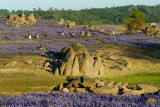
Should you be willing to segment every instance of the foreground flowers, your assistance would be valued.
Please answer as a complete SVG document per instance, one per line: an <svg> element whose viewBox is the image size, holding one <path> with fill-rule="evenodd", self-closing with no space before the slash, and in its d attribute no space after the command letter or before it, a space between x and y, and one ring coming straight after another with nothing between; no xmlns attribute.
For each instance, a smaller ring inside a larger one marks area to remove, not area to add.
<svg viewBox="0 0 160 107"><path fill-rule="evenodd" d="M142 96L130 95L114 95L116 96L111 95L97 94L89 93L73 94L55 93L40 94L34 93L29 93L22 96L12 96L6 97L8 96L0 97L0 104L2 107L5 106L9 106L20 107L24 106L41 107L110 107L145 107L143 106L150 107L159 107L160 105L160 95L146 95ZM148 99L151 98L155 99L153 103L151 102L147 102L147 98Z"/></svg>

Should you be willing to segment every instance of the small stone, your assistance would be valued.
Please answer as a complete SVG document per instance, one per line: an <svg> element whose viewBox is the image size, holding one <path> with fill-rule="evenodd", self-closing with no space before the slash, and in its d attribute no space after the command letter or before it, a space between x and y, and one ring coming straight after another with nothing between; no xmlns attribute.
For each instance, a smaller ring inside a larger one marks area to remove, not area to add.
<svg viewBox="0 0 160 107"><path fill-rule="evenodd" d="M145 101L149 104L152 103L153 104L157 103L157 100L153 98L149 98Z"/></svg>
<svg viewBox="0 0 160 107"><path fill-rule="evenodd" d="M76 93L85 93L86 92L86 88L77 88L75 89Z"/></svg>
<svg viewBox="0 0 160 107"><path fill-rule="evenodd" d="M62 91L63 87L63 84L61 84L60 86L59 84L59 89L57 90Z"/></svg>
<svg viewBox="0 0 160 107"><path fill-rule="evenodd" d="M62 92L67 93L69 93L69 90L67 88L63 88L62 91Z"/></svg>
<svg viewBox="0 0 160 107"><path fill-rule="evenodd" d="M67 89L70 90L68 91L72 93L75 92L75 88L71 87Z"/></svg>
<svg viewBox="0 0 160 107"><path fill-rule="evenodd" d="M49 67L50 66L50 62L46 62L44 65L44 67Z"/></svg>
<svg viewBox="0 0 160 107"><path fill-rule="evenodd" d="M104 85L107 86L112 86L114 83L114 81L107 81L107 83L106 81Z"/></svg>
<svg viewBox="0 0 160 107"><path fill-rule="evenodd" d="M32 60L28 59L30 60L28 60L23 63L30 64L32 63Z"/></svg>
<svg viewBox="0 0 160 107"><path fill-rule="evenodd" d="M57 67L54 74L57 76L59 75L59 69Z"/></svg>

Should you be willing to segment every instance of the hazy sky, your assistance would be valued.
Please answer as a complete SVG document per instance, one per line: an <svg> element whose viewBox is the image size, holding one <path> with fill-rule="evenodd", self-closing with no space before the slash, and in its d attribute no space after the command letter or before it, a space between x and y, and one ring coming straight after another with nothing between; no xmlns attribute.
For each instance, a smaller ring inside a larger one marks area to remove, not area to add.
<svg viewBox="0 0 160 107"><path fill-rule="evenodd" d="M51 7L59 9L65 8L63 9L69 9L78 10L88 8L101 8L117 6L121 6L133 4L134 5L156 5L160 4L160 0L0 0L0 9L17 10L33 10L33 8L37 8L39 7L44 10L46 10L50 8Z"/></svg>

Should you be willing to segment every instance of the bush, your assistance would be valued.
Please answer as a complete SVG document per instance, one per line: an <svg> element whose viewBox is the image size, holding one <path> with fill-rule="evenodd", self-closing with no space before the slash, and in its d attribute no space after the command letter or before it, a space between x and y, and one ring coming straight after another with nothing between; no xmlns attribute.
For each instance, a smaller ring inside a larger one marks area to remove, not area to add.
<svg viewBox="0 0 160 107"><path fill-rule="evenodd" d="M124 26L126 27L130 34L133 33L134 30L142 30L140 31L144 30L145 26L145 17L143 13L139 11L133 11L131 14L131 16L123 21Z"/></svg>

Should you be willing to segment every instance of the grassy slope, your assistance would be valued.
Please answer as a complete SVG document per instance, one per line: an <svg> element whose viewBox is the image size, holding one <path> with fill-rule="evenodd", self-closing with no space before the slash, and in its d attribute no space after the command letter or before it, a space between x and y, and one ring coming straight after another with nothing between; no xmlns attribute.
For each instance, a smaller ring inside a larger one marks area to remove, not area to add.
<svg viewBox="0 0 160 107"><path fill-rule="evenodd" d="M123 82L129 82L130 85L134 85L140 83L142 83L152 85L158 87L156 88L160 88L160 58L160 51L158 50L152 50L137 48L130 47L118 45L116 45L110 44L112 45L105 44L107 45L94 46L97 50L99 52L90 52L94 57L97 53L100 56L105 64L105 74L103 78L101 78L108 81ZM9 95L22 94L28 92L42 92L42 93L50 91L53 87L58 85L59 84L66 82L65 78L67 78L65 76L61 76L57 77L50 73L46 71L38 69L30 69L28 66L28 68L12 71L13 70L9 71L1 72L0 70L0 94L3 95ZM113 59L120 59L123 61L127 61L131 63L129 67L125 68L126 69L119 70L119 68L124 68L125 67L112 60L108 60L107 57L109 57ZM116 66L120 67L118 68L110 69ZM26 60L32 56L24 56L28 58ZM21 42L29 42L27 41L18 41ZM96 39L94 40L98 40L98 38ZM22 67L20 68L23 68L23 64Z"/></svg>
<svg viewBox="0 0 160 107"><path fill-rule="evenodd" d="M54 75L50 73L45 71L35 70L31 70L23 69L25 70L11 71L0 72L0 94L3 95L3 94L7 95L18 94L22 94L28 92L35 92L42 93L47 92L54 88L54 86L56 86L64 82L66 82L65 79L67 77L63 76L58 77L56 76L52 76Z"/></svg>

